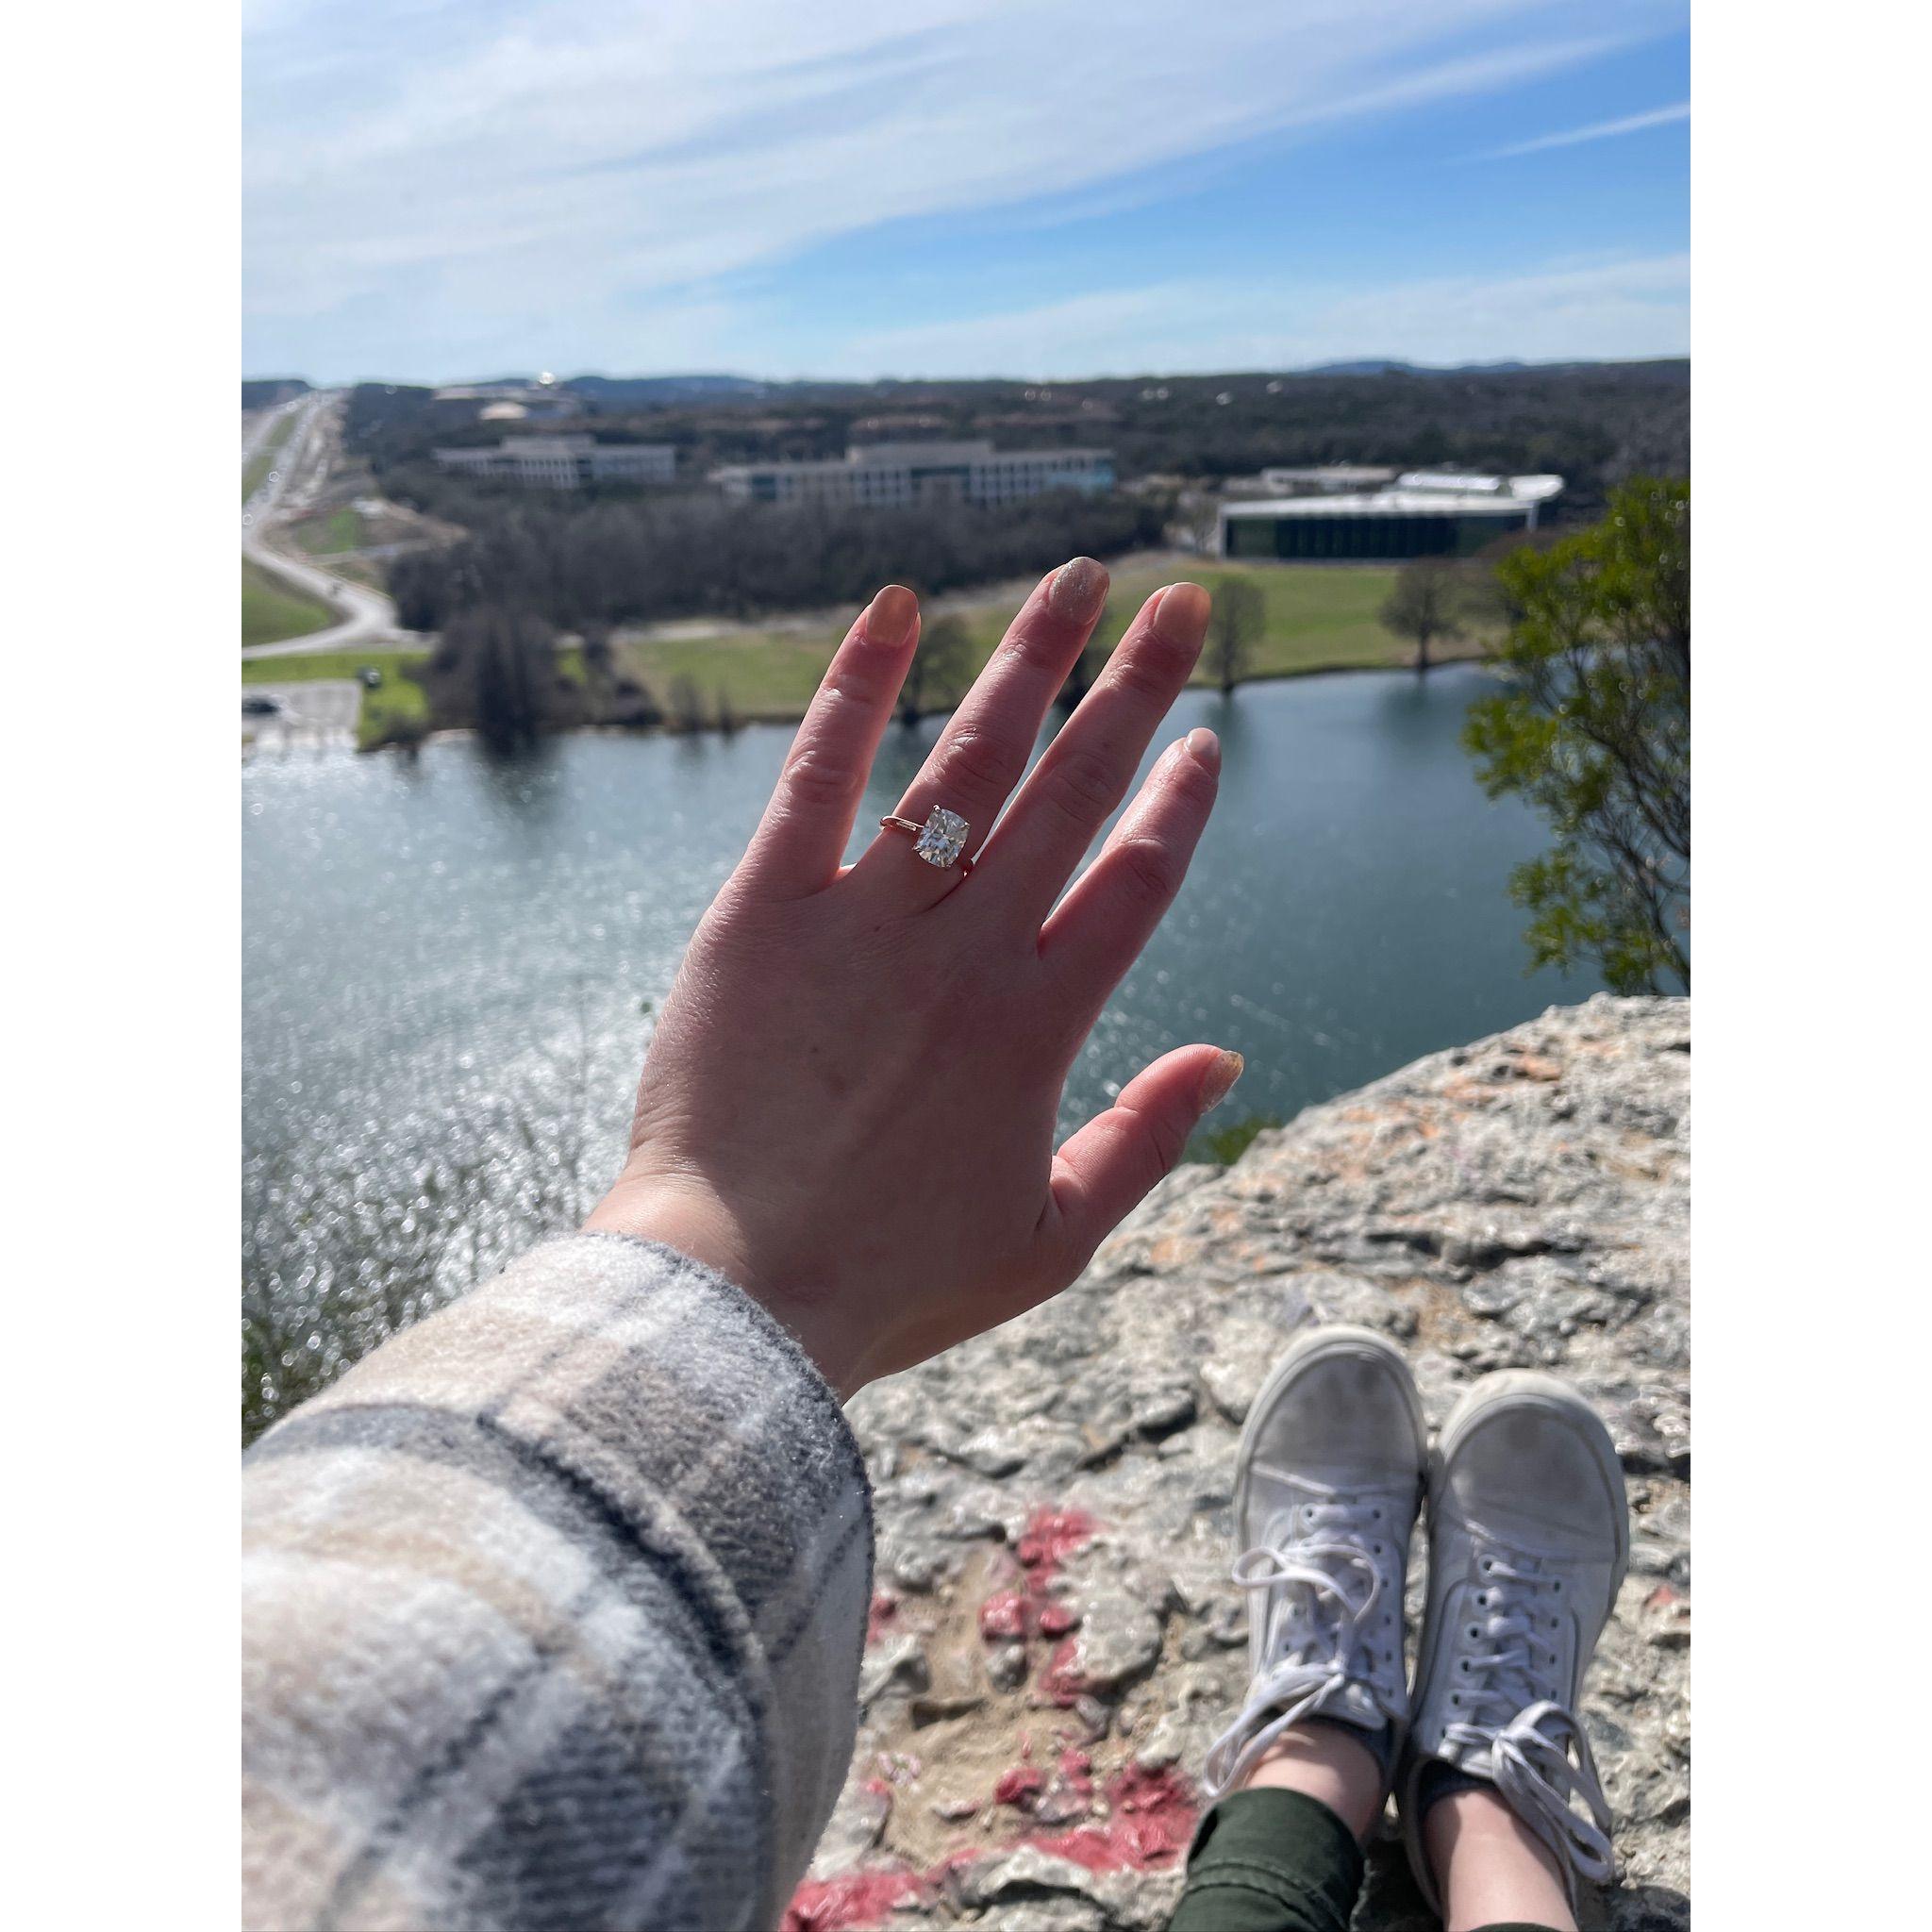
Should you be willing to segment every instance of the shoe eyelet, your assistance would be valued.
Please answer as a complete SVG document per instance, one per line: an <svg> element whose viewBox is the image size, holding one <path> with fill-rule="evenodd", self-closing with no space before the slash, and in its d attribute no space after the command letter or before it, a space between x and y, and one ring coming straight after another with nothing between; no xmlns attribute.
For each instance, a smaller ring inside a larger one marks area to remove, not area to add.
<svg viewBox="0 0 1932 1932"><path fill-rule="evenodd" d="M1468 1626L1467 1635L1471 1641L1479 1641L1480 1632L1478 1626L1473 1625Z"/></svg>
<svg viewBox="0 0 1932 1932"><path fill-rule="evenodd" d="M1459 1663L1458 1668L1463 1674L1467 1674L1470 1668L1470 1662L1466 1659L1462 1659Z"/></svg>
<svg viewBox="0 0 1932 1932"><path fill-rule="evenodd" d="M1552 1588L1554 1594L1560 1594L1562 1591L1562 1580L1559 1578L1553 1579Z"/></svg>

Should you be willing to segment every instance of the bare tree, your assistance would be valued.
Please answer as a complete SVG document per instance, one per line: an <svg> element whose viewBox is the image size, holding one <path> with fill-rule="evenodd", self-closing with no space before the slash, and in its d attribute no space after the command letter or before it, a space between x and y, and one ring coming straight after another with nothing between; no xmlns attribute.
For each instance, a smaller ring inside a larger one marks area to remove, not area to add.
<svg viewBox="0 0 1932 1932"><path fill-rule="evenodd" d="M579 632L584 664L594 679L605 682L610 679L614 672L614 658L611 625L595 619L586 621L579 625Z"/></svg>
<svg viewBox="0 0 1932 1932"><path fill-rule="evenodd" d="M1430 644L1434 640L1454 641L1463 636L1462 620L1468 590L1464 574L1457 563L1441 556L1413 558L1398 572L1393 589L1379 613L1382 624L1394 634L1413 641L1417 647L1416 670L1420 675L1431 668Z"/></svg>
<svg viewBox="0 0 1932 1932"><path fill-rule="evenodd" d="M468 704L480 737L491 751L508 755L533 744L551 720L555 662L554 633L546 623L528 612L511 608L481 608L463 612L444 630L436 658L446 675L467 689Z"/></svg>
<svg viewBox="0 0 1932 1932"><path fill-rule="evenodd" d="M956 615L941 616L924 630L901 692L900 712L902 723L909 726L928 711L947 709L957 703L971 675L972 638L965 623Z"/></svg>
<svg viewBox="0 0 1932 1932"><path fill-rule="evenodd" d="M681 732L693 733L705 729L709 722L705 709L704 700L694 680L687 675L673 679L669 689L670 716L674 728Z"/></svg>
<svg viewBox="0 0 1932 1932"><path fill-rule="evenodd" d="M1265 601L1258 586L1247 577L1223 577L1212 586L1212 602L1206 659L1224 694L1229 694L1251 672L1253 647L1265 630Z"/></svg>
<svg viewBox="0 0 1932 1932"><path fill-rule="evenodd" d="M1219 549L1221 500L1208 491L1190 491L1180 498L1179 518L1192 548L1201 555L1216 555Z"/></svg>

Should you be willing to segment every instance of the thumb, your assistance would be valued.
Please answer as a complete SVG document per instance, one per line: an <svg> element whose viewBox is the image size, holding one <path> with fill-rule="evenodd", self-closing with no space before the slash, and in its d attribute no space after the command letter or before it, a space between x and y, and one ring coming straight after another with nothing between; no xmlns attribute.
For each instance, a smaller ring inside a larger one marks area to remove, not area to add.
<svg viewBox="0 0 1932 1932"><path fill-rule="evenodd" d="M1075 1132L1055 1156L1044 1235L1059 1253L1061 1280L1069 1280L1084 1267L1099 1244L1174 1166L1198 1122L1224 1098L1245 1067L1241 1054L1209 1045L1196 1044L1172 1050L1127 1083L1113 1106Z"/></svg>

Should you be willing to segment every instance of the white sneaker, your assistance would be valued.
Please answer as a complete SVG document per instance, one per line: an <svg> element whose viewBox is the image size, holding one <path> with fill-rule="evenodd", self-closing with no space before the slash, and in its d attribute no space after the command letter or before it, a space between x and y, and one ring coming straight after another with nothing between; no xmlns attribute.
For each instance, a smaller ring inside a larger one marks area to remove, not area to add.
<svg viewBox="0 0 1932 1932"><path fill-rule="evenodd" d="M1435 1790L1470 1780L1490 1784L1556 1858L1574 1896L1578 1876L1604 1883L1613 1876L1610 1815L1576 1709L1583 1677L1628 1565L1628 1511L1621 1465L1606 1426L1574 1389L1550 1374L1515 1370L1483 1377L1463 1396L1443 1429L1429 1478L1429 1579L1415 1691L1415 1713L1398 1801L1413 1871L1432 1908L1441 1906L1424 1846L1423 1815Z"/></svg>
<svg viewBox="0 0 1932 1932"><path fill-rule="evenodd" d="M1403 1602L1408 1548L1427 1466L1425 1427L1414 1384L1397 1349L1370 1330L1332 1325L1307 1334L1286 1352L1251 1407L1238 1455L1234 1509L1238 1551L1234 1578L1249 1592L1250 1689L1241 1715L1207 1754L1205 1785L1210 1800L1235 1786L1290 1725L1316 1717L1357 1727L1387 1774L1393 1764L1408 1708L1404 1669Z"/></svg>

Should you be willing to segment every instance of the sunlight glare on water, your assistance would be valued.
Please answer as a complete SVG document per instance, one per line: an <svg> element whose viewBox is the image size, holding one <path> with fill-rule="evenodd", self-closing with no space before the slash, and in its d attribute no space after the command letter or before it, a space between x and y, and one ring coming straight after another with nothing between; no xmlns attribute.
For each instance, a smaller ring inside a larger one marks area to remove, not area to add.
<svg viewBox="0 0 1932 1932"><path fill-rule="evenodd" d="M730 737L560 738L523 764L494 764L470 741L430 743L417 758L304 753L258 759L244 767L244 1418L256 1427L404 1323L500 1266L539 1233L574 1224L617 1170L642 1043L694 923L744 845L791 740L790 729L754 726ZM1196 724L1217 729L1224 746L1221 800L1179 902L1103 1016L1071 1077L1062 1128L1100 1109L1136 1070L1172 1046L1205 1039L1243 1052L1249 1069L1224 1114L1283 1117L1433 1050L1481 1036L1597 990L1597 981L1525 974L1521 916L1505 893L1508 868L1544 843L1526 811L1484 799L1457 738L1469 700L1491 685L1482 672L1451 667L1429 676L1358 673L1184 696L1148 758ZM942 721L890 733L854 837L857 850L917 769Z"/></svg>

